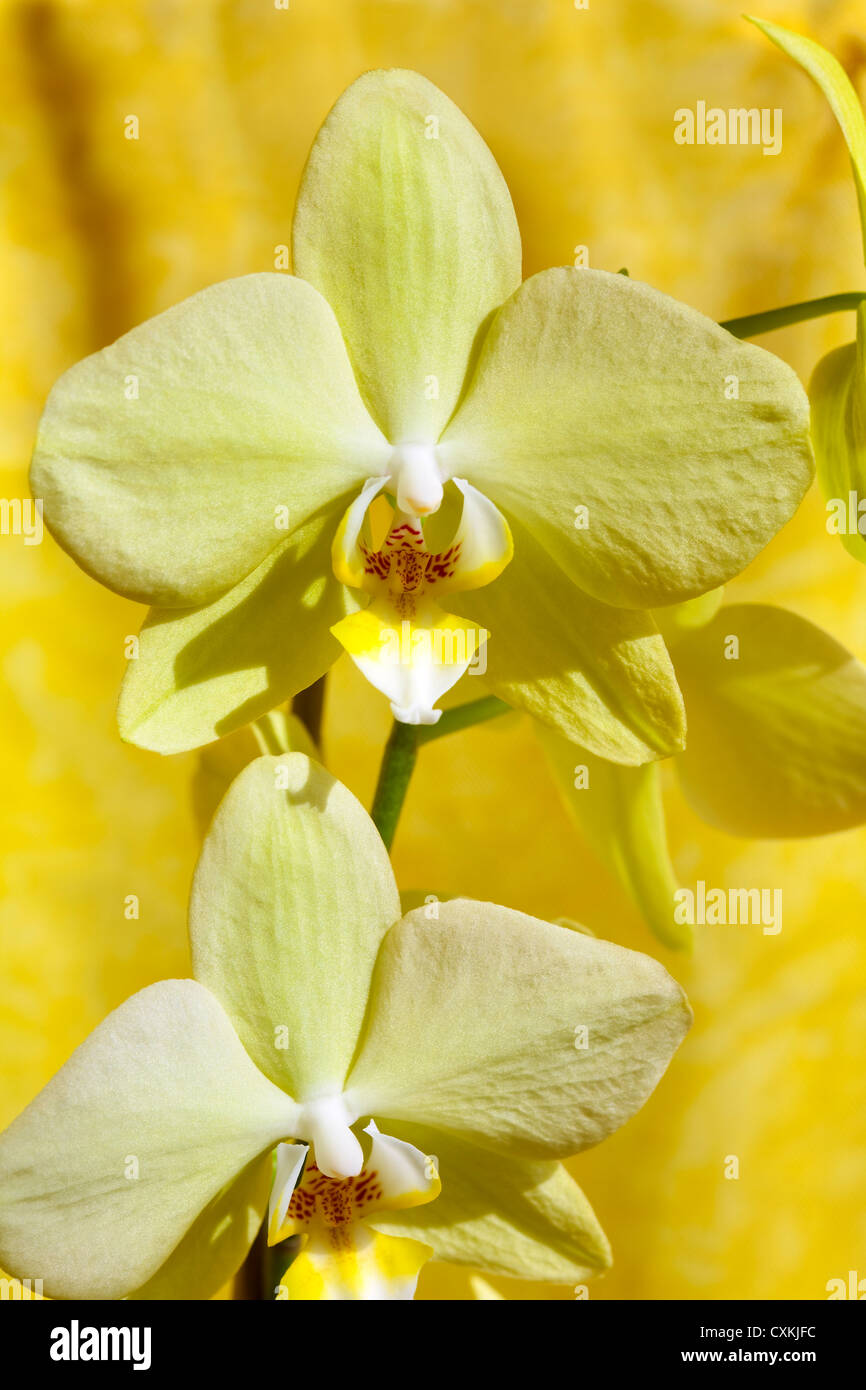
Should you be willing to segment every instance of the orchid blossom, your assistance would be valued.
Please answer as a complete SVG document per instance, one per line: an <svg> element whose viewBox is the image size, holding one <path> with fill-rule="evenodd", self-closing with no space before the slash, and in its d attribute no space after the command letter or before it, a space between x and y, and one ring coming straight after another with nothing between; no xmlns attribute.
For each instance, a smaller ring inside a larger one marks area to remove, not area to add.
<svg viewBox="0 0 866 1390"><path fill-rule="evenodd" d="M244 1259L270 1201L270 1239L299 1235L306 1243L280 1281L277 1298L409 1298L427 1254L494 1272L569 1283L605 1267L610 1257L598 1221L559 1160L603 1140L645 1103L691 1021L682 992L657 961L490 903L454 900L402 915L387 853L368 816L348 791L302 753L257 758L236 778L215 817L195 873L190 913L194 978L151 984L111 1013L0 1138L0 1265L14 1274L39 1276L51 1298L190 1298L210 1296Z"/></svg>
<svg viewBox="0 0 866 1390"><path fill-rule="evenodd" d="M548 269L521 283L521 241L508 189L487 146L455 105L419 74L397 70L365 73L338 100L314 142L298 195L293 232L293 273L259 272L206 288L70 369L50 392L30 474L50 531L85 570L115 591L153 607L124 683L118 716L124 739L165 753L201 746L247 723L314 682L345 649L405 722L435 722L438 698L468 670L483 667L496 694L604 757L637 765L683 747L683 709L670 661L649 608L700 595L738 573L793 514L812 478L805 395L791 369L763 349L742 343L702 314L627 276L578 266ZM378 540L367 512L377 495L391 513Z"/></svg>

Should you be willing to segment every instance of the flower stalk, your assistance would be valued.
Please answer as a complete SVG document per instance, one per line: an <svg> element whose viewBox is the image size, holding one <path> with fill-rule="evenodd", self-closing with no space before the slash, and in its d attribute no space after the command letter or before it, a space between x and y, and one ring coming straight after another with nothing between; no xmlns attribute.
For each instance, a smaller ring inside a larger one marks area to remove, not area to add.
<svg viewBox="0 0 866 1390"><path fill-rule="evenodd" d="M372 818L387 848L391 848L415 764L419 745L486 721L507 712L510 706L495 696L486 696L444 712L435 725L410 725L395 721L384 751L371 813Z"/></svg>
<svg viewBox="0 0 866 1390"><path fill-rule="evenodd" d="M833 313L848 310L856 310L866 298L866 291L853 291L829 295L723 321L720 325L737 338L746 339Z"/></svg>

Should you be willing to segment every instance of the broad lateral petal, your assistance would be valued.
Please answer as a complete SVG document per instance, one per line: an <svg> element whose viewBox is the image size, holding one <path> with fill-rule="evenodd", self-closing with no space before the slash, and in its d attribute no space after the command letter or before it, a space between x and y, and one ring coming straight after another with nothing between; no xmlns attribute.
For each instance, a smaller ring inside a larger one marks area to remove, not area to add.
<svg viewBox="0 0 866 1390"><path fill-rule="evenodd" d="M420 1149L434 1147L444 1188L434 1203L399 1213L384 1211L372 1220L376 1228L393 1235L415 1236L433 1246L436 1259L483 1269L489 1273L560 1283L574 1283L609 1268L611 1258L609 1243L584 1193L560 1163L505 1158L450 1134L402 1123L396 1132Z"/></svg>
<svg viewBox="0 0 866 1390"><path fill-rule="evenodd" d="M396 69L364 73L337 101L313 144L299 193L293 233L294 270L317 287L332 305L343 330L364 400L392 443L435 442L458 401L484 321L520 283L521 257L519 233L508 189L487 146L457 106L420 74Z"/></svg>
<svg viewBox="0 0 866 1390"><path fill-rule="evenodd" d="M688 799L703 819L733 835L772 838L823 835L866 822L866 669L851 653L815 625L787 610L760 604L725 605L714 620L673 648L689 711L689 741L676 766Z"/></svg>
<svg viewBox="0 0 866 1390"><path fill-rule="evenodd" d="M61 544L86 571L122 595L157 606L186 607L210 601L244 578L278 545L285 531L277 528L287 512L292 529L374 473L382 473L390 451L360 400L338 325L327 302L305 280L264 272L213 285L138 327L107 348L70 368L52 389L42 417L31 472L32 491L44 501L45 522Z"/></svg>
<svg viewBox="0 0 866 1390"><path fill-rule="evenodd" d="M489 631L484 682L494 694L602 757L633 766L679 750L685 739L685 712L668 652L650 614L603 605L578 588L525 526L513 523L514 557L506 570L489 587L447 598L448 606Z"/></svg>
<svg viewBox="0 0 866 1390"><path fill-rule="evenodd" d="M347 1105L357 1114L374 1114L381 1126L402 1120L442 1130L519 1157L562 1157L600 1142L640 1108L660 1078L692 1017L681 990L656 960L501 907L459 899L440 904L438 920L427 920L424 909L410 913L386 935L377 964L366 1031L346 1088Z"/></svg>
<svg viewBox="0 0 866 1390"><path fill-rule="evenodd" d="M642 608L683 600L715 587L743 569L796 510L813 476L806 395L792 370L772 354L737 339L698 312L638 281L589 268L556 268L534 275L504 304L492 321L465 399L446 430L438 450L444 466L480 487L508 515L529 525L581 587L607 603ZM585 526L575 527L577 509L585 509Z"/></svg>
<svg viewBox="0 0 866 1390"><path fill-rule="evenodd" d="M148 987L116 1009L81 1046L29 1106L0 1137L0 1266L43 1280L50 1298L115 1299L142 1287L164 1264L208 1205L258 1155L292 1131L298 1109L293 1100L261 1074L245 1052L222 1007L209 991L193 980L173 980Z"/></svg>
<svg viewBox="0 0 866 1390"><path fill-rule="evenodd" d="M262 757L247 766L231 786L211 825L195 874L190 907L190 928L195 975L221 1000L249 1054L264 1073L302 1102L329 1095L338 1096L361 1030L374 964L383 935L400 914L399 899L387 853L371 820L354 796L316 763L296 752L280 757ZM328 1169L323 1150L316 1150L319 1167ZM305 1126L295 1137L313 1138Z"/></svg>

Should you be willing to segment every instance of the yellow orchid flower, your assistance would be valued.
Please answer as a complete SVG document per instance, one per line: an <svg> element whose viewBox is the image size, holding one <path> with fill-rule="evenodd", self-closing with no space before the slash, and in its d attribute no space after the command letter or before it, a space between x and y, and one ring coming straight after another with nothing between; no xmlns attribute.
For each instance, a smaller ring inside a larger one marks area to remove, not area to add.
<svg viewBox="0 0 866 1390"><path fill-rule="evenodd" d="M207 288L74 367L54 386L43 415L30 477L50 530L86 571L119 593L154 606L123 686L118 719L125 739L165 753L201 746L245 724L316 681L344 649L389 698L398 720L433 722L438 698L483 651L489 683L501 697L609 759L637 765L683 746L683 710L669 658L648 608L701 594L740 571L796 509L812 477L805 396L791 368L680 303L628 277L576 266L552 268L521 282L521 241L508 189L482 138L450 100L416 72L366 72L339 99L314 142L299 191L293 231L293 273L257 273ZM357 564L367 505L381 490L395 509L388 539ZM434 522L450 498L463 506L450 534L433 541Z"/></svg>
<svg viewBox="0 0 866 1390"><path fill-rule="evenodd" d="M239 1268L263 1219L272 1187L272 1151L282 1143L269 1234L278 1240L291 1223L305 1224L306 1246L283 1280L290 1297L407 1297L429 1245L436 1257L502 1273L568 1284L608 1265L610 1251L595 1216L560 1160L601 1141L626 1121L650 1095L691 1022L683 993L661 965L647 957L492 904L457 900L402 915L392 868L375 826L352 794L303 753L258 757L235 779L207 834L194 879L190 918L194 978L151 984L111 1013L0 1138L0 1267L21 1278L37 1272L52 1299L209 1297ZM422 1182L417 1165L434 1152L438 1162ZM294 1182L307 1151L316 1167ZM389 1138L369 1126L380 1119Z"/></svg>

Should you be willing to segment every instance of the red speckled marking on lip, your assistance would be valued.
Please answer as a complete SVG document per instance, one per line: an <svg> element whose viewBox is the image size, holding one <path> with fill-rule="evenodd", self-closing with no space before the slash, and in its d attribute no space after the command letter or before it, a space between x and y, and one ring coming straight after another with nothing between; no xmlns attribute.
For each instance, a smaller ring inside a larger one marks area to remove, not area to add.
<svg viewBox="0 0 866 1390"><path fill-rule="evenodd" d="M373 1170L363 1170L358 1176L345 1179L333 1179L326 1176L313 1163L308 1163L301 1182L292 1195L286 1215L303 1225L318 1217L328 1226L334 1228L346 1225L359 1218L365 1209L382 1198L383 1194L377 1172Z"/></svg>
<svg viewBox="0 0 866 1390"><path fill-rule="evenodd" d="M361 543L365 573L384 581L394 576L404 594L421 593L425 588L454 575L462 548L462 542L453 543L446 551L432 554L425 551L423 533L408 522L402 522L389 533L380 551L372 551Z"/></svg>

